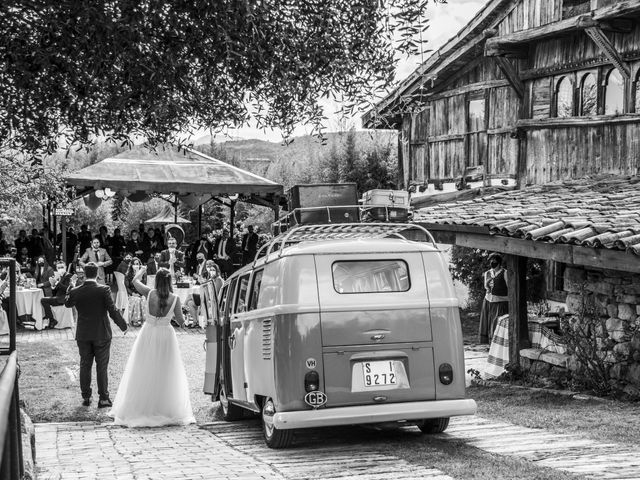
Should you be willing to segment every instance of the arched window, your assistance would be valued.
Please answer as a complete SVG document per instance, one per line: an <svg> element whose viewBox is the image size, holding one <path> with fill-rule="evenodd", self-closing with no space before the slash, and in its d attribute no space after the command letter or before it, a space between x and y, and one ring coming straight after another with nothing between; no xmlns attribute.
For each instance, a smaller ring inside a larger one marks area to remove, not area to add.
<svg viewBox="0 0 640 480"><path fill-rule="evenodd" d="M624 81L622 76L617 69L612 69L607 76L605 99L605 115L615 115L624 113Z"/></svg>
<svg viewBox="0 0 640 480"><path fill-rule="evenodd" d="M597 115L597 83L594 75L589 73L582 77L580 92L580 116L592 116Z"/></svg>
<svg viewBox="0 0 640 480"><path fill-rule="evenodd" d="M571 80L567 77L562 77L558 83L556 89L556 117L569 117L573 116L573 88Z"/></svg>

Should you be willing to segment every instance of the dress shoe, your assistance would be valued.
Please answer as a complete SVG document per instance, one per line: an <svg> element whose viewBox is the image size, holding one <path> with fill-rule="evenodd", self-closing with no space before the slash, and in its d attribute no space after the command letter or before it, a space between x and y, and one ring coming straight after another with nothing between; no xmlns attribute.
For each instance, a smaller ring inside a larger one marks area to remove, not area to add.
<svg viewBox="0 0 640 480"><path fill-rule="evenodd" d="M112 403L110 399L108 398L104 399L100 399L98 403L98 408L105 408L112 407Z"/></svg>
<svg viewBox="0 0 640 480"><path fill-rule="evenodd" d="M89 397L85 398L84 397L82 404L84 406L90 406L91 402L91 398Z"/></svg>
<svg viewBox="0 0 640 480"><path fill-rule="evenodd" d="M58 323L55 319L51 319L49 322L49 324L48 328L51 329L55 328L55 327Z"/></svg>

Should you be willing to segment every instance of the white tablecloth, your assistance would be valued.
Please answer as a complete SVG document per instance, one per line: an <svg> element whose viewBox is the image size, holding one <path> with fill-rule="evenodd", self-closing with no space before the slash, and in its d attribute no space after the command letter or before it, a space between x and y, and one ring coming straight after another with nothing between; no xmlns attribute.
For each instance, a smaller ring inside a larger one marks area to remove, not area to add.
<svg viewBox="0 0 640 480"><path fill-rule="evenodd" d="M42 289L24 289L20 290L16 290L16 305L18 316L27 315L31 315L35 323L35 327L38 331L43 329L43 310L40 301L44 296Z"/></svg>

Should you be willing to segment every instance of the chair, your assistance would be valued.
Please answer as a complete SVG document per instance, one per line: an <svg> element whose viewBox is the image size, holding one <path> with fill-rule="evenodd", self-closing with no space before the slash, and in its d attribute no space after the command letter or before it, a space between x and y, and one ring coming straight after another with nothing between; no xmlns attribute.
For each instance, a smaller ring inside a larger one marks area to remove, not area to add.
<svg viewBox="0 0 640 480"><path fill-rule="evenodd" d="M10 333L7 313L5 311L1 306L0 309L0 335L7 335Z"/></svg>
<svg viewBox="0 0 640 480"><path fill-rule="evenodd" d="M120 272L114 272L117 284L117 293L115 303L115 305L118 310L127 311L129 302L128 295L125 285L125 276Z"/></svg>
<svg viewBox="0 0 640 480"><path fill-rule="evenodd" d="M73 308L68 308L63 305L59 306L53 306L52 311L54 318L57 322L56 329L73 328L74 322Z"/></svg>

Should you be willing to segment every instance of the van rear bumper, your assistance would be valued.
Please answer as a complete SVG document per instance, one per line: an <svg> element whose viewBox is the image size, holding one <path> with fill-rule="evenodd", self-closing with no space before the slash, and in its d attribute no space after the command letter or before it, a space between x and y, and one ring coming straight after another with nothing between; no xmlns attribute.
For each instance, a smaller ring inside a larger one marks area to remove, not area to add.
<svg viewBox="0 0 640 480"><path fill-rule="evenodd" d="M476 413L477 407L476 402L471 399L397 403L383 405L379 404L373 405L341 407L289 412L276 412L273 418L275 428L284 430L290 429L359 424L390 422L402 420L417 420L467 415L472 415Z"/></svg>

